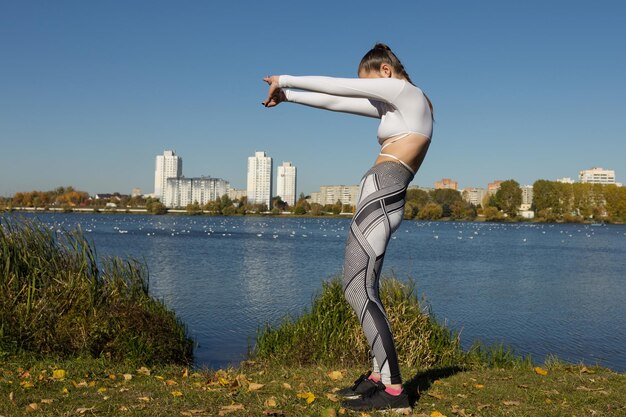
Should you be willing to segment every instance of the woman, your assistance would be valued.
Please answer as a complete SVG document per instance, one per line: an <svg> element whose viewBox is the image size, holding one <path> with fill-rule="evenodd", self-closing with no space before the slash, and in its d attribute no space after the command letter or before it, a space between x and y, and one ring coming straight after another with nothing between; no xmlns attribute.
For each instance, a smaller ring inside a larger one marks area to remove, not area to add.
<svg viewBox="0 0 626 417"><path fill-rule="evenodd" d="M357 314L372 352L373 370L359 378L353 386L339 392L347 399L341 403L346 408L357 410L393 409L397 411L410 410L408 397L403 390L397 355L389 323L379 297L379 282L385 251L391 235L398 227L403 217L406 190L425 157L432 135L432 105L424 93L412 83L402 64L388 46L378 43L364 56L358 68L358 78L338 78L311 76L296 77L284 75L263 78L269 85L268 98L262 103L267 107L273 107L282 102L291 102L329 110L379 118L378 140L382 147L374 165L361 179L358 204L350 228L345 254L343 286L345 297ZM292 91L287 87L306 91Z"/></svg>

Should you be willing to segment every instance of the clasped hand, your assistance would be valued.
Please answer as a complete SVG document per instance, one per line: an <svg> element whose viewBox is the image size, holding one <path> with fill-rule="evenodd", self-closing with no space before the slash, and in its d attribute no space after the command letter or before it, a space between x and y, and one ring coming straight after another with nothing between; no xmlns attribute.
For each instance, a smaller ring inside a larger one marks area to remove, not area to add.
<svg viewBox="0 0 626 417"><path fill-rule="evenodd" d="M273 107L286 100L285 94L279 86L278 82L279 76L268 76L263 78L264 81L268 83L269 87L268 96L266 100L262 104L266 107Z"/></svg>

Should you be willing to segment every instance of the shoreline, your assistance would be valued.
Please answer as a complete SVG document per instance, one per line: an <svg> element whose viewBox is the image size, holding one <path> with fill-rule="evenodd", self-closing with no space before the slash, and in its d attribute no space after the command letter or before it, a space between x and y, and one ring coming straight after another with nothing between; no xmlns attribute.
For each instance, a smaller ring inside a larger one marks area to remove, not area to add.
<svg viewBox="0 0 626 417"><path fill-rule="evenodd" d="M0 208L0 213L24 212L29 213L60 213L69 214L73 213L82 214L139 214L156 216L169 215L177 216L184 215L195 216L228 217L244 217L249 216L253 217L296 218L351 218L354 213L348 213L315 215L305 214L302 215L289 212L283 212L276 214L270 212L238 214L231 215L217 214L213 212L204 210L200 213L190 213L185 209L169 209L165 214L159 214L151 213L145 208L88 208L36 207L13 207L11 208ZM598 226L609 225L625 225L626 223L611 222L606 220L598 221L585 220L581 221L548 221L544 219L504 219L500 221L488 220L479 215L475 220L458 220L449 218L443 218L435 220L405 219L403 221L444 222L508 223L513 224L523 223L532 224L572 224Z"/></svg>

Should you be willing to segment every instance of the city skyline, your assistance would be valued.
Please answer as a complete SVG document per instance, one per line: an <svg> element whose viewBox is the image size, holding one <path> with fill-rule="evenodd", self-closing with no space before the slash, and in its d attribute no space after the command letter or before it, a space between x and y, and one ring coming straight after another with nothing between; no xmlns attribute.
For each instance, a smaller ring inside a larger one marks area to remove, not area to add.
<svg viewBox="0 0 626 417"><path fill-rule="evenodd" d="M579 1L566 1L509 3L496 1L439 3L407 2L399 10L367 1L354 5L321 1L294 9L290 3L278 1L275 6L281 10L281 26L266 25L275 15L262 4L251 3L242 9L238 4L193 1L177 4L159 1L80 3L62 0L51 3L36 0L32 2L4 2L0 8L0 92L0 196L10 196L19 191L50 189L70 185L93 194L114 191L128 193L133 187L152 190L153 155L172 148L184 156L188 176L213 175L228 179L234 188L246 188L246 178L239 165L253 150L262 148L277 161L293 161L299 170L298 189L308 195L326 184L357 184L377 155L376 120L310 109L285 103L271 110L260 105L268 90L261 77L271 74L355 76L359 59L376 42L386 42L395 51L415 83L429 95L435 108L434 134L429 153L412 184L426 187L443 178L455 178L460 189L485 184L498 177L529 185L537 179L577 178L579 170L602 166L616 171L618 182L624 182L626 144L625 93L626 56L621 52L626 34L621 18L626 12L626 3L608 0L600 5Z"/></svg>
<svg viewBox="0 0 626 417"><path fill-rule="evenodd" d="M514 177L505 179L493 177L487 184L477 185L459 186L459 181L448 177L438 179L429 185L411 183L410 187L429 189L446 188L451 188L460 192L467 190L484 190L497 189L502 181L509 180L516 180L522 187L531 186L536 180L542 180L573 183L578 182L603 183L612 183L622 187L622 182L616 181L617 176L614 170L595 166L579 170L575 181L571 177L551 178L537 178L527 183L523 183ZM128 189L120 190L116 189L96 192L92 192L75 187L80 190L86 191L93 196L104 193L136 194L136 190L143 190L142 195L147 196L153 195L165 203L165 191L159 196L157 192L159 184L167 184L168 177L185 179L190 181L204 179L224 181L229 185L228 190L245 191L247 187L233 187L231 182L227 179L217 178L206 175L201 175L194 177L189 177L183 174L182 168L183 164L183 157L172 150L167 149L161 154L156 156L156 162L153 166L154 172L153 192L146 191L139 187L127 187ZM273 159L264 151L255 151L255 155L259 154L271 160L269 171L271 184L270 188L271 194L270 199L280 195L278 181L280 174L280 169L287 167L295 169L291 162L284 162L276 168L276 186L274 186ZM320 192L325 193L324 188L331 188L342 187L346 188L359 186L356 184L341 184L337 182L322 184L310 191L302 193L315 199ZM56 185L48 190L41 189L36 191L48 191L61 186L75 186L72 184ZM594 172L602 178L608 178L610 182L605 182L595 179ZM35 191L35 189L22 189L15 192L26 192ZM295 190L297 179L294 179L293 186ZM10 195L0 195L4 197L12 197L14 193ZM298 191L295 196L296 201L300 192ZM449 187L448 183L453 183L454 187ZM248 161L254 157L248 157Z"/></svg>

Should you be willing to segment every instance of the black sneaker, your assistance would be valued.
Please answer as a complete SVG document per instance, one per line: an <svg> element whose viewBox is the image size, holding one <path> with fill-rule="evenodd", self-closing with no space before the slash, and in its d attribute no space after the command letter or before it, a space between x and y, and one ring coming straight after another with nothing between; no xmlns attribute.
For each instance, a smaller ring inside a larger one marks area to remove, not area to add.
<svg viewBox="0 0 626 417"><path fill-rule="evenodd" d="M376 389L370 391L359 398L342 401L341 404L344 408L355 411L379 411L384 412L389 411L407 414L411 412L411 407L407 395L404 391L398 396L391 395L386 392L383 383L378 383Z"/></svg>
<svg viewBox="0 0 626 417"><path fill-rule="evenodd" d="M341 389L336 394L346 399L356 399L378 387L377 383L369 379L371 371L366 374L362 374L354 383L352 386Z"/></svg>

